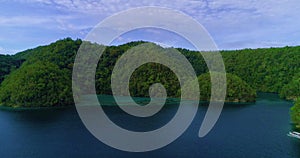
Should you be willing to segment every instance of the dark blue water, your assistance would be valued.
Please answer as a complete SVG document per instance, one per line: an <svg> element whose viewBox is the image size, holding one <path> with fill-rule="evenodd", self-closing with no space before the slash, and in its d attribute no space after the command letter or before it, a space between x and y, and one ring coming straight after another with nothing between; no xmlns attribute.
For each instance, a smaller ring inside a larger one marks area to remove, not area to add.
<svg viewBox="0 0 300 158"><path fill-rule="evenodd" d="M290 130L289 109L292 105L292 103L279 99L277 95L271 94L260 94L257 103L250 105L231 105L225 107L218 122L211 132L205 138L198 138L198 131L205 113L206 107L201 106L194 121L185 133L174 142L167 146L158 150L144 153L132 153L120 151L107 146L96 139L88 132L77 115L75 108L22 111L0 111L0 158L13 157L32 158L43 157L48 158L87 157L91 158L114 157L190 157L217 158L258 158L262 157L267 158L300 158L300 141L286 136ZM115 107L109 107L105 108L106 113L115 121L123 127L139 130L144 129L146 130L159 127L168 122L177 110L177 106L169 106L153 117L151 122L147 119L141 120L128 117L122 112Z"/></svg>

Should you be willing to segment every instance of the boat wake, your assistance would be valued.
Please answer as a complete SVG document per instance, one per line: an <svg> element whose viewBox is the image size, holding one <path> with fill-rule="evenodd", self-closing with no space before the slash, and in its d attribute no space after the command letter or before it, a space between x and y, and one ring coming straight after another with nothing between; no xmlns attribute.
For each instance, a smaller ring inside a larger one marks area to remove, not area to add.
<svg viewBox="0 0 300 158"><path fill-rule="evenodd" d="M287 134L288 136L300 139L300 133L298 132L292 131L294 132L290 132Z"/></svg>

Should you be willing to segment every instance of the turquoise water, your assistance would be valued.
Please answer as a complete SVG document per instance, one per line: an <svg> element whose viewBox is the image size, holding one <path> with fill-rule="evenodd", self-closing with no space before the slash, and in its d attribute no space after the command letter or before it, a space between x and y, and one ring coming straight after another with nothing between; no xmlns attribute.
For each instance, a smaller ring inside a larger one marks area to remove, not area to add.
<svg viewBox="0 0 300 158"><path fill-rule="evenodd" d="M89 133L84 126L78 116L75 108L53 109L28 110L24 111L0 111L0 158L20 157L24 158L47 157L51 158L78 157L131 157L183 157L224 158L258 158L262 157L267 158L296 158L300 157L300 141L286 136L290 130L289 109L293 103L279 99L276 94L259 94L258 100L255 104L249 105L227 105L224 109L218 122L211 132L205 138L198 138L198 131L206 111L206 107L201 106L192 124L182 136L174 142L163 148L154 151L143 153L130 153L121 151L111 148L100 142ZM164 107L159 113L152 117L148 118L136 118L126 114L116 107L104 107L105 111L113 121L124 128L139 131L153 130L166 124L174 115L178 107L177 105Z"/></svg>

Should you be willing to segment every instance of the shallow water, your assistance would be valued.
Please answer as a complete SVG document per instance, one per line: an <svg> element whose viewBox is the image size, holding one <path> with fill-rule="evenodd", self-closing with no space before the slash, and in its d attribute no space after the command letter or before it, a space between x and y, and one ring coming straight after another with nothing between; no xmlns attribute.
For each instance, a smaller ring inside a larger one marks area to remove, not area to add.
<svg viewBox="0 0 300 158"><path fill-rule="evenodd" d="M195 119L185 133L175 141L169 145L163 148L154 151L142 153L132 153L120 151L105 145L92 136L84 126L81 121L77 113L75 108L34 110L20 111L0 111L0 157L20 157L24 158L47 157L54 157L58 158L63 157L156 157L185 157L222 158L257 158L261 157L280 158L296 158L300 157L300 141L286 136L290 129L289 109L293 103L279 99L277 95L261 93L255 104L249 105L226 105L216 125L210 133L203 138L198 138L198 131L206 111L206 107L200 106ZM109 115L110 119L122 127L137 131L146 131L155 129L164 125L173 117L178 107L177 105L165 107L154 117L138 119L126 114L116 107L105 107L105 112Z"/></svg>

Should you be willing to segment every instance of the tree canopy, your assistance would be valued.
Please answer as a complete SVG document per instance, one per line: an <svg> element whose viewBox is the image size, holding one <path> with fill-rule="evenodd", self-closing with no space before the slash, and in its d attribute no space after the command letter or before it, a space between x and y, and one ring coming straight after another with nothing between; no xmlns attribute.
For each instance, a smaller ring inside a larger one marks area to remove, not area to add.
<svg viewBox="0 0 300 158"><path fill-rule="evenodd" d="M226 76L226 82L227 86L226 93L225 101L228 102L255 102L256 97L256 93L255 89L251 88L251 86L247 84L247 83L237 76L233 74L227 73ZM200 99L205 101L209 101L211 96L211 75L210 73L206 73L199 76L198 79L199 84L200 88ZM217 77L217 74L213 76ZM219 89L215 90L218 91L218 90ZM214 73L216 72L211 72Z"/></svg>
<svg viewBox="0 0 300 158"><path fill-rule="evenodd" d="M288 84L284 85L280 92L280 96L283 98L290 100L296 100L300 95L300 74L298 74L293 77L293 78Z"/></svg>
<svg viewBox="0 0 300 158"><path fill-rule="evenodd" d="M0 80L1 84L0 93L0 101L9 106L54 106L62 104L64 102L50 101L37 94L42 89L33 89L39 85L48 85L48 83L59 84L60 86L65 85L63 89L71 91L71 82L73 63L77 52L82 43L82 40L73 40L69 38L58 41L46 46L42 46L24 51L11 56L5 55L0 55ZM280 93L281 97L291 99L299 96L299 77L295 76L299 74L300 66L300 47L286 47L282 48L246 49L242 50L222 51L221 52L228 75L227 81L229 86L227 99L231 101L253 101L254 93L254 89L259 92L269 92ZM178 97L180 94L180 86L175 74L168 68L162 65L154 63L148 63L138 68L133 74L130 79L130 91L133 96L148 96L148 90L151 84L159 82L163 84L167 90L169 97ZM142 41L132 42L118 46L107 46L103 54L100 59L96 72L96 82L95 86L98 94L111 94L111 73L118 59L127 51L138 45L146 43ZM199 52L180 48L176 48L188 59L200 80L202 86L209 87L209 80L208 69L203 58ZM49 74L51 71L54 76L63 76L56 79L64 84L60 84L40 74ZM156 50L168 50L164 48L159 48L153 44L153 48L146 50L151 54L151 49ZM67 95L56 95L59 100L71 100L63 97ZM55 89L45 86L50 92ZM97 49L99 45L90 43ZM29 104L29 102L34 102L36 100L36 104ZM20 95L16 98L17 90ZM209 89L205 95L209 95ZM39 94L47 95L44 92ZM22 83L21 80L27 81ZM204 87L200 87L202 91ZM31 76L31 79L26 76ZM44 103L43 105L37 105ZM44 102L39 101L44 100Z"/></svg>
<svg viewBox="0 0 300 158"><path fill-rule="evenodd" d="M9 106L20 107L22 106L27 107L58 106L71 105L73 102L71 90L71 81L69 76L65 69L61 69L56 65L52 63L48 62L40 62L40 61L33 64L23 66L19 69L15 71L7 78L3 82L0 88L0 100L1 104Z"/></svg>
<svg viewBox="0 0 300 158"><path fill-rule="evenodd" d="M295 126L299 131L300 127L300 98L298 98L295 103L293 107L291 109L291 118L292 122L296 125Z"/></svg>

